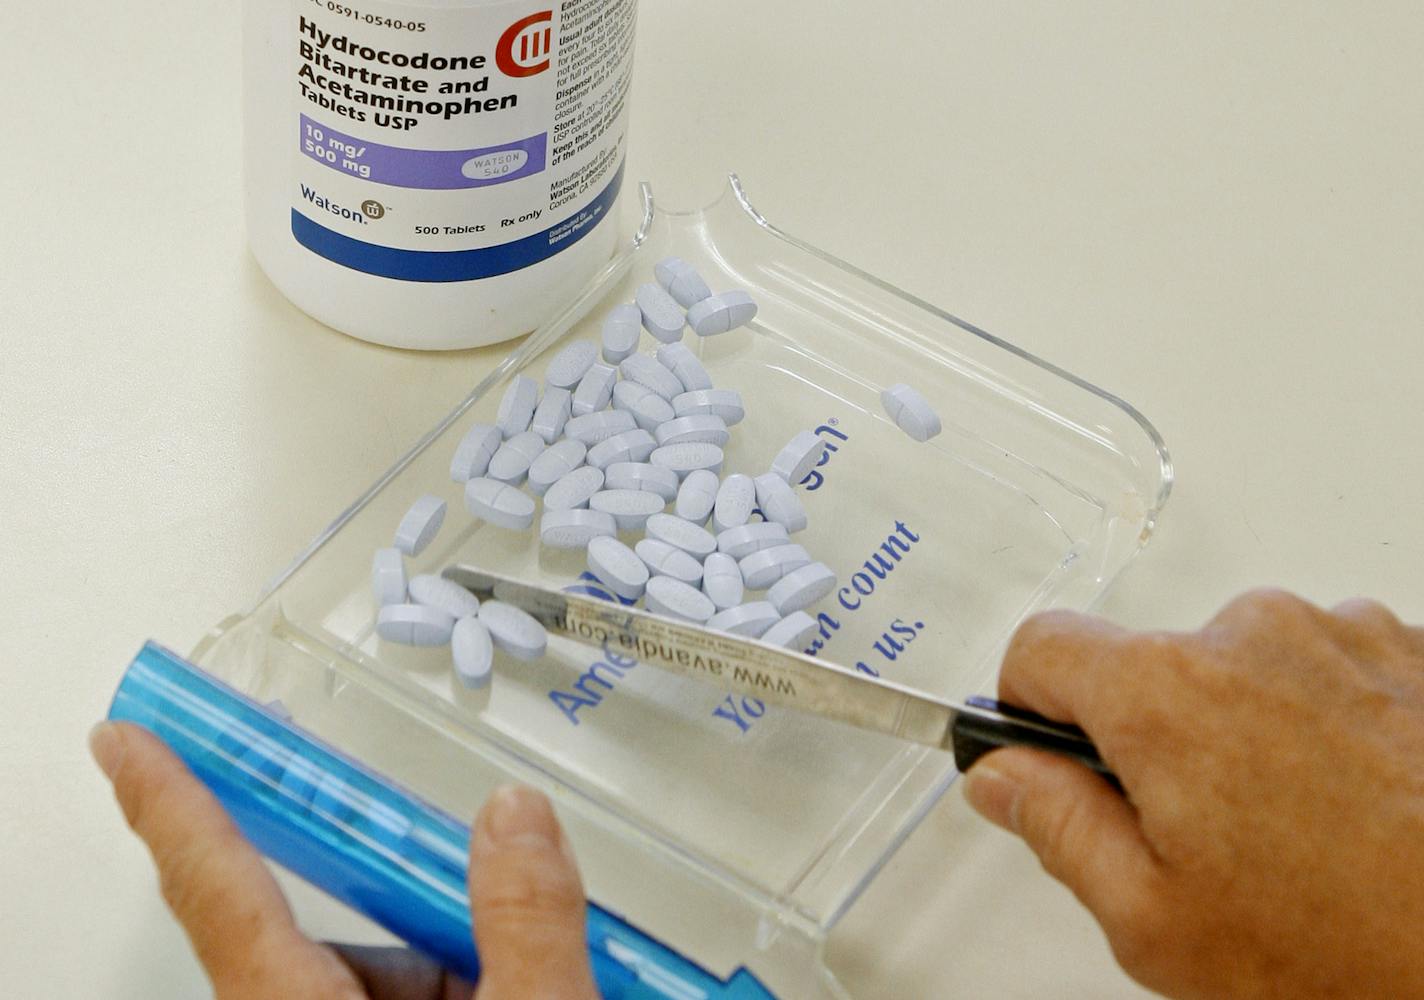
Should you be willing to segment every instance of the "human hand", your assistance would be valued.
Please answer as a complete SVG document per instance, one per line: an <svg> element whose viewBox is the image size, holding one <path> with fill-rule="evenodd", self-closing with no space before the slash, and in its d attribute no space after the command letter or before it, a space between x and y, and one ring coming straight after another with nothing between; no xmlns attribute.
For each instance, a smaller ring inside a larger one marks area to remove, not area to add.
<svg viewBox="0 0 1424 1000"><path fill-rule="evenodd" d="M478 1000L597 1000L587 953L584 894L570 847L546 799L530 789L510 787L495 791L480 812L473 831L468 884L483 974L477 990L411 950L314 943L300 931L273 876L215 798L155 736L134 725L102 722L91 735L91 752L111 782L127 821L148 846L157 867L162 895L185 931L220 1000L266 1000L283 997L395 1000L468 1000L473 991Z"/></svg>
<svg viewBox="0 0 1424 1000"><path fill-rule="evenodd" d="M1028 620L1010 643L998 685L1001 699L1083 727L1123 784L1125 798L1078 763L1028 748L997 749L969 770L964 788L970 803L990 820L1024 837L1049 873L1067 884L1098 919L1122 967L1145 986L1175 997L1399 998L1424 996L1424 629L1407 627L1380 604L1355 600L1327 612L1285 593L1262 590L1234 600L1198 633L1138 635L1080 615L1054 612Z"/></svg>

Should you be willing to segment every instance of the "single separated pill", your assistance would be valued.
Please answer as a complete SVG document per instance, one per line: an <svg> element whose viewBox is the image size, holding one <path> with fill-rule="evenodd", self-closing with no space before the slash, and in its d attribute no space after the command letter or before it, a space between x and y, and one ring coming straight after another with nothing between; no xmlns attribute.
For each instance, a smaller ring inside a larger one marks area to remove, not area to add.
<svg viewBox="0 0 1424 1000"><path fill-rule="evenodd" d="M739 566L745 586L752 589L764 590L772 586L789 573L811 563L811 558L805 549L797 544L780 544L754 551L740 559Z"/></svg>
<svg viewBox="0 0 1424 1000"><path fill-rule="evenodd" d="M708 442L688 442L663 446L654 450L648 459L651 463L671 470L681 477L700 469L720 473L724 458L723 448Z"/></svg>
<svg viewBox="0 0 1424 1000"><path fill-rule="evenodd" d="M475 617L465 617L456 621L451 636L452 659L456 676L465 687L475 689L486 687L491 679L493 655L493 642L488 629Z"/></svg>
<svg viewBox="0 0 1424 1000"><path fill-rule="evenodd" d="M672 405L665 399L645 386L625 379L618 382L614 389L612 403L615 409L628 412L632 414L638 427L644 430L653 431L661 424L674 419L675 415Z"/></svg>
<svg viewBox="0 0 1424 1000"><path fill-rule="evenodd" d="M682 482L677 492L675 511L678 516L693 523L705 524L713 509L720 484L716 474L707 470L693 470Z"/></svg>
<svg viewBox="0 0 1424 1000"><path fill-rule="evenodd" d="M489 461L498 449L503 439L503 431L491 424L476 424L467 431L457 448L451 462L450 473L452 481L463 484L470 479L485 475Z"/></svg>
<svg viewBox="0 0 1424 1000"><path fill-rule="evenodd" d="M378 606L404 603L407 599L407 576L401 551L394 547L379 549L374 553L372 571L372 588L374 597Z"/></svg>
<svg viewBox="0 0 1424 1000"><path fill-rule="evenodd" d="M658 494L668 502L674 501L679 489L679 478L675 471L648 463L618 462L607 467L605 486L610 489L621 489L644 490Z"/></svg>
<svg viewBox="0 0 1424 1000"><path fill-rule="evenodd" d="M758 639L780 620L781 616L769 601L755 601L720 611L708 620L706 627Z"/></svg>
<svg viewBox="0 0 1424 1000"><path fill-rule="evenodd" d="M535 411L531 421L530 429L541 437L546 444L552 444L560 435L572 412L572 395L569 390L551 386L546 388L544 394Z"/></svg>
<svg viewBox="0 0 1424 1000"><path fill-rule="evenodd" d="M887 414L901 429L915 440L922 443L939 434L942 429L941 420L925 398L917 391L908 385L901 383L889 387L881 392L881 402Z"/></svg>
<svg viewBox="0 0 1424 1000"><path fill-rule="evenodd" d="M506 439L528 429L538 401L538 385L534 380L521 374L515 376L507 388L500 402L495 423Z"/></svg>
<svg viewBox="0 0 1424 1000"><path fill-rule="evenodd" d="M655 432L658 446L696 442L707 442L721 447L726 444L730 436L725 423L721 418L713 415L697 415L677 418L658 426Z"/></svg>
<svg viewBox="0 0 1424 1000"><path fill-rule="evenodd" d="M490 478L471 479L466 485L465 502L469 513L495 526L511 530L527 530L532 524L536 505L535 500L514 487Z"/></svg>
<svg viewBox="0 0 1424 1000"><path fill-rule="evenodd" d="M446 501L432 495L424 495L410 507L397 526L394 539L395 547L405 554L414 557L419 555L437 535L443 523L446 512Z"/></svg>
<svg viewBox="0 0 1424 1000"><path fill-rule="evenodd" d="M652 433L637 427L612 436L590 448L587 455L588 464L598 468L605 469L615 462L644 462L658 445Z"/></svg>
<svg viewBox="0 0 1424 1000"><path fill-rule="evenodd" d="M670 576L654 576L647 582L645 600L647 609L653 613L699 623L706 623L715 613L715 607L710 599L694 587Z"/></svg>
<svg viewBox="0 0 1424 1000"><path fill-rule="evenodd" d="M791 534L804 530L808 522L804 507L792 488L780 475L773 472L756 477L755 482L757 505L768 520L782 525Z"/></svg>
<svg viewBox="0 0 1424 1000"><path fill-rule="evenodd" d="M588 449L581 441L566 439L552 445L536 458L530 466L528 474L528 486L533 493L542 497L554 483L583 464Z"/></svg>
<svg viewBox="0 0 1424 1000"><path fill-rule="evenodd" d="M734 607L742 603L745 591L743 579L736 560L724 553L714 552L706 557L703 564L702 589L719 611Z"/></svg>
<svg viewBox="0 0 1424 1000"><path fill-rule="evenodd" d="M703 570L702 564L686 552L660 540L649 538L644 538L636 543L634 550L636 554L645 564L653 576L667 576L693 586L700 584Z"/></svg>
<svg viewBox="0 0 1424 1000"><path fill-rule="evenodd" d="M656 359L676 376L685 391L698 391L711 389L713 384L708 372L694 352L683 343L673 343L660 346L656 352Z"/></svg>
<svg viewBox="0 0 1424 1000"><path fill-rule="evenodd" d="M607 512L580 508L559 510L546 510L540 520L540 539L542 544L551 548L564 549L585 548L593 537L612 536L617 533L617 525L612 515Z"/></svg>
<svg viewBox="0 0 1424 1000"><path fill-rule="evenodd" d="M640 311L642 325L654 338L664 343L671 343L680 339L686 324L686 315L683 309L667 291L655 283L645 283L638 288L635 294L635 301Z"/></svg>
<svg viewBox="0 0 1424 1000"><path fill-rule="evenodd" d="M635 352L641 335L642 315L638 305L630 303L624 303L614 308L605 319L601 331L603 361L611 365L616 365Z"/></svg>
<svg viewBox="0 0 1424 1000"><path fill-rule="evenodd" d="M724 479L719 488L712 517L713 530L719 534L729 529L739 527L747 523L756 501L755 483L752 478L744 474L734 473Z"/></svg>
<svg viewBox="0 0 1424 1000"><path fill-rule="evenodd" d="M758 550L788 543L788 536L784 526L771 522L755 522L729 529L717 535L718 550L739 560Z"/></svg>
<svg viewBox="0 0 1424 1000"><path fill-rule="evenodd" d="M793 486L799 484L823 458L827 449L827 442L812 430L805 430L797 434L785 445L772 462L771 471Z"/></svg>
<svg viewBox="0 0 1424 1000"><path fill-rule="evenodd" d="M467 589L441 576L430 574L422 574L411 578L409 585L410 602L436 608L443 611L458 620L477 613L480 603L477 597Z"/></svg>
<svg viewBox="0 0 1424 1000"><path fill-rule="evenodd" d="M730 389L714 389L688 391L673 398L672 404L675 415L681 417L708 414L718 416L730 427L740 422L746 414L740 391Z"/></svg>
<svg viewBox="0 0 1424 1000"><path fill-rule="evenodd" d="M592 496L603 488L605 479L603 471L590 466L582 466L566 474L546 490L543 499L545 511L574 509L585 507Z"/></svg>
<svg viewBox="0 0 1424 1000"><path fill-rule="evenodd" d="M490 461L485 477L516 486L523 483L532 464L546 448L543 438L535 431L525 431L507 439Z"/></svg>
<svg viewBox="0 0 1424 1000"><path fill-rule="evenodd" d="M836 575L823 563L815 562L789 573L769 589L766 597L783 616L805 608L828 595L836 585Z"/></svg>
<svg viewBox="0 0 1424 1000"><path fill-rule="evenodd" d="M612 436L637 428L632 414L622 410L600 411L572 417L564 427L565 436L591 447Z"/></svg>
<svg viewBox="0 0 1424 1000"><path fill-rule="evenodd" d="M654 273L658 282L682 307L687 308L711 295L710 287L691 264L679 257L668 257L658 262L654 267Z"/></svg>
<svg viewBox="0 0 1424 1000"><path fill-rule="evenodd" d="M681 383L673 373L654 358L645 354L634 354L624 360L619 366L619 371L623 378L641 385L669 401L684 391Z"/></svg>
<svg viewBox="0 0 1424 1000"><path fill-rule="evenodd" d="M615 594L623 599L634 600L642 597L650 576L648 567L631 548L615 538L604 536L592 538L588 546L587 559L588 570Z"/></svg>
<svg viewBox="0 0 1424 1000"><path fill-rule="evenodd" d="M700 560L706 557L717 550L717 539L704 528L667 513L656 513L648 518L645 528L647 537L665 542L687 552Z"/></svg>
<svg viewBox="0 0 1424 1000"><path fill-rule="evenodd" d="M799 651L803 650L820 628L818 621L804 611L798 610L783 618L760 636L760 640L769 644Z"/></svg>
<svg viewBox="0 0 1424 1000"><path fill-rule="evenodd" d="M578 383L572 398L571 409L573 416L577 417L603 410L608 405L617 377L617 370L610 366L595 362Z"/></svg>
<svg viewBox="0 0 1424 1000"><path fill-rule="evenodd" d="M695 303L687 312L686 321L698 335L703 337L721 334L745 325L753 320L757 312L757 305L745 291L733 290L714 295Z"/></svg>
<svg viewBox="0 0 1424 1000"><path fill-rule="evenodd" d="M588 500L590 510L606 512L613 517L619 531L624 532L644 529L648 518L663 511L667 502L658 494L639 490L616 489L599 491Z"/></svg>
<svg viewBox="0 0 1424 1000"><path fill-rule="evenodd" d="M479 621L487 629L496 648L518 659L528 661L537 659L545 654L547 646L547 632L539 621L519 608L498 600L489 600L482 603L478 616Z"/></svg>
<svg viewBox="0 0 1424 1000"><path fill-rule="evenodd" d="M443 610L423 605L411 604L395 604L382 607L378 615L376 628L379 635L384 640L405 645L422 646L439 646L449 642L455 619Z"/></svg>
<svg viewBox="0 0 1424 1000"><path fill-rule="evenodd" d="M550 361L545 373L546 385L568 390L577 385L583 377L597 360L598 348L590 341L579 340L569 344L564 348Z"/></svg>

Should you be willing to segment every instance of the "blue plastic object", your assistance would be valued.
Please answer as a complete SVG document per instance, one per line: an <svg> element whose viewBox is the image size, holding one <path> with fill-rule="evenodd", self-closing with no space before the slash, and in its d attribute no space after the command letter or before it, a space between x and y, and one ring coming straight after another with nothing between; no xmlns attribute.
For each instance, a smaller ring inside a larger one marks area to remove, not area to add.
<svg viewBox="0 0 1424 1000"><path fill-rule="evenodd" d="M164 648L148 642L127 669L110 708L109 719L140 724L163 739L224 804L244 832L265 855L369 917L416 948L473 982L479 978L479 961L474 948L466 880L470 828L348 758ZM723 981L600 906L589 903L588 942L596 981L605 1000L693 1000L697 997L754 1000L774 997L745 967Z"/></svg>

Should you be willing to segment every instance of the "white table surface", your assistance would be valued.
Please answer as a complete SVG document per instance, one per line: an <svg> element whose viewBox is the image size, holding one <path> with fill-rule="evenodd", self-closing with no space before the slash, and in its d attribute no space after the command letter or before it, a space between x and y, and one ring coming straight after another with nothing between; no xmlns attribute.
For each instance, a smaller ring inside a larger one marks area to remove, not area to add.
<svg viewBox="0 0 1424 1000"><path fill-rule="evenodd" d="M740 171L757 205L781 226L1134 401L1166 436L1179 476L1158 536L1110 594L1103 613L1132 626L1194 627L1236 590L1263 582L1290 586L1323 603L1371 593L1424 620L1424 393L1424 196L1424 94L1417 77L1424 22L1413 4L982 4L650 0L642 10L629 175L691 205L711 195L727 168ZM158 898L146 854L125 830L83 743L130 655L150 635L182 649L247 598L502 354L502 348L437 357L360 345L305 318L271 288L244 250L240 212L239 3L70 0L10 5L0 37L3 213L0 219L0 610L0 992L12 997L180 997L202 993L201 974ZM952 790L833 934L829 962L857 997L1132 997L1141 993L1116 968L1098 929L1020 844L976 820ZM288 880L303 923L317 936L370 936L371 929L323 897Z"/></svg>

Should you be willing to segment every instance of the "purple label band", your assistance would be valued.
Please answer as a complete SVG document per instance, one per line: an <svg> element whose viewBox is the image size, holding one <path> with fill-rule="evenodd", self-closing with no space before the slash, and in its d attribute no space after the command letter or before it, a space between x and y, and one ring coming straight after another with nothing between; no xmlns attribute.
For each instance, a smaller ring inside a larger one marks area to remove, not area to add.
<svg viewBox="0 0 1424 1000"><path fill-rule="evenodd" d="M521 140L492 147L464 150L417 150L378 144L340 133L303 115L300 119L299 148L303 155L340 173L396 187L432 190L456 190L494 185L539 173L546 167L547 134L543 133Z"/></svg>

